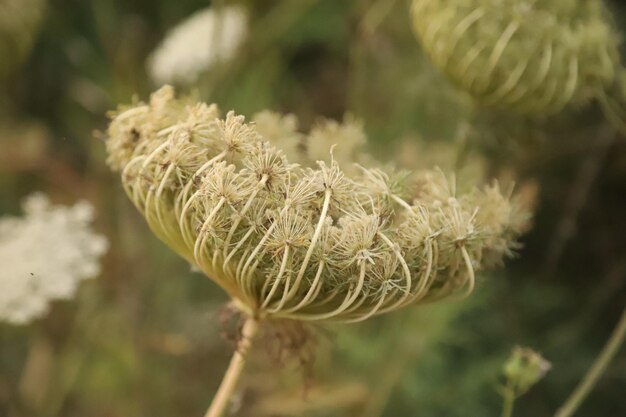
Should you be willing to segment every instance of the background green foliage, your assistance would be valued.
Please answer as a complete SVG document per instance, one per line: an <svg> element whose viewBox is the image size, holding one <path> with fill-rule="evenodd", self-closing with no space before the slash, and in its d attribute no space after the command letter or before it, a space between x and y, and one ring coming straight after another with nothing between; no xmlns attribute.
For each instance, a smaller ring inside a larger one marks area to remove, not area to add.
<svg viewBox="0 0 626 417"><path fill-rule="evenodd" d="M515 344L531 345L552 362L552 372L516 404L516 416L549 416L572 389L608 336L626 299L626 143L608 127L599 110L592 107L544 121L524 120L473 109L468 98L456 90L425 60L411 31L408 8L403 0L342 0L262 1L246 0L251 16L251 34L238 59L205 72L193 90L203 99L247 115L265 108L297 114L305 130L321 116L342 119L346 112L364 120L374 154L383 159L396 157L401 143L450 143L449 160L471 152L484 155L489 174L516 178L521 187L538 188L535 227L508 268L480 278L475 294L466 301L403 311L356 325L313 328L309 342L316 344L314 365L307 366L310 353L299 351L282 360L275 353L290 350L289 339L281 344L267 337L254 354L240 391L239 416L497 416L502 403L497 391L502 364ZM0 82L0 213L18 213L20 198L35 190L47 191L56 202L69 203L83 196L97 206L97 228L112 241L101 278L83 284L76 301L56 303L48 317L23 328L0 325L0 416L201 416L218 384L233 347L227 336L233 334L237 321L223 312L227 296L156 240L123 193L118 178L107 169L100 132L106 128L105 112L137 95L144 98L155 88L146 76L145 59L170 27L208 3L201 0L51 0L31 54L21 67ZM622 351L579 414L598 417L625 415L626 357ZM408 164L416 169L434 163L426 151ZM617 25L622 27L621 2L613 2ZM24 370L35 359L37 366Z"/></svg>

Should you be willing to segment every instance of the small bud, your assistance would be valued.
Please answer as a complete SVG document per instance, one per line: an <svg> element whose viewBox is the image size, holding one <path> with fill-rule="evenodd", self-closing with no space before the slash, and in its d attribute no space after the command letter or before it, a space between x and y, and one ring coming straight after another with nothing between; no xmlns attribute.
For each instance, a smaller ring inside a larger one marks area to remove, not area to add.
<svg viewBox="0 0 626 417"><path fill-rule="evenodd" d="M514 348L511 355L503 367L503 373L510 387L513 387L516 396L522 395L543 378L550 369L552 365L539 354L531 349L519 346Z"/></svg>

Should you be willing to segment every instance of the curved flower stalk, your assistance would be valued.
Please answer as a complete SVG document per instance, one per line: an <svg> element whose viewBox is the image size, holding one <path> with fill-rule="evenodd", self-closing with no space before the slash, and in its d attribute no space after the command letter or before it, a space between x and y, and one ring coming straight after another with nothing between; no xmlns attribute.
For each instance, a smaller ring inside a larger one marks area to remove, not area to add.
<svg viewBox="0 0 626 417"><path fill-rule="evenodd" d="M417 178L388 168L356 166L353 159L369 160L354 149L362 144L360 125L320 127L307 136L295 132L295 120L265 113L253 118L265 122L261 130L231 112L221 119L216 106L176 99L172 88L166 86L152 95L150 102L119 109L109 126L107 146L111 168L120 171L124 188L155 234L174 250L205 273L231 296L236 306L251 318L244 328L244 336L254 334L256 320L285 319L354 322L406 306L469 295L475 287L475 270L491 267L511 252L515 239L525 226L527 217L497 185L458 193L453 180L436 170L422 172ZM313 161L308 150L315 149L316 157L323 143L327 146L327 161ZM293 164L273 143L282 144L302 165ZM243 362L239 351L230 365L240 370ZM331 136L338 132L342 142L333 144ZM231 387L234 376L225 378L225 386ZM355 174L347 175L342 166L350 167ZM227 396L221 389L215 401Z"/></svg>
<svg viewBox="0 0 626 417"><path fill-rule="evenodd" d="M621 82L618 75L620 67L617 36L612 27L608 13L601 0L594 0L579 2L568 0L539 1L527 0L456 0L452 1L434 0L412 0L412 18L415 31L424 49L437 67L443 71L457 84L484 105L508 108L520 113L542 115L557 113L567 106L581 105L593 98L599 98L605 106L613 106L606 94Z"/></svg>

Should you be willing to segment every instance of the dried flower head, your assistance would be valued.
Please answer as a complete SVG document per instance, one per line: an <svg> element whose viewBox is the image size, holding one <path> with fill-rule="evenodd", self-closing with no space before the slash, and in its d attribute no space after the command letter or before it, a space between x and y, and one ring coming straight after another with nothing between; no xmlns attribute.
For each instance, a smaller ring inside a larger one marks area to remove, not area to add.
<svg viewBox="0 0 626 417"><path fill-rule="evenodd" d="M166 37L150 57L148 61L148 72L154 81L160 84L171 83L183 83L188 84L194 82L202 71L206 70L218 63L232 59L247 35L247 18L245 10L240 6L229 6L221 8L209 7L196 13L171 30Z"/></svg>
<svg viewBox="0 0 626 417"><path fill-rule="evenodd" d="M222 120L216 111L206 113L206 119L185 124L198 105L175 99L169 86L154 93L149 105L140 103L117 112L111 123L107 147L112 168L122 172L123 186L156 235L228 292L240 309L258 318L289 318L307 320L357 321L405 306L470 293L474 286L474 270L494 265L509 253L517 236L523 231L526 222L508 193L501 194L498 186L459 192L454 181L439 171L422 171L417 178L390 168L347 166L355 146L366 140L358 123L345 127L333 124L305 135L295 132L296 121L268 113L256 117L260 127L231 112ZM299 141L304 145L290 152L298 152L300 165L296 165L278 147L289 141ZM349 145L341 161L335 158L335 140ZM321 142L327 150L326 161L315 161ZM130 146L122 146L132 131L142 132ZM186 138L202 136L202 140L181 139L180 128L185 125ZM211 125L210 134L199 133Z"/></svg>
<svg viewBox="0 0 626 417"><path fill-rule="evenodd" d="M292 163L301 163L303 142L302 141L303 135L298 130L298 121L295 115L291 114L283 115L269 111L263 111L254 115L252 119L255 125L257 130L265 140L269 141L282 150Z"/></svg>
<svg viewBox="0 0 626 417"><path fill-rule="evenodd" d="M417 36L431 60L457 84L483 104L509 108L522 114L549 114L558 112L569 104L580 105L589 99L607 92L617 80L616 71L619 66L617 39L603 2L598 0L580 2L569 0L538 1L530 0L412 0L412 19Z"/></svg>
<svg viewBox="0 0 626 417"><path fill-rule="evenodd" d="M342 124L336 121L325 119L317 123L312 129L306 142L308 156L314 161L321 160L329 162L331 155L329 151L333 146L333 158L342 164L346 164L348 169L352 169L352 164L357 161L366 144L366 136L361 123L348 115Z"/></svg>
<svg viewBox="0 0 626 417"><path fill-rule="evenodd" d="M106 251L108 244L105 238L94 233L89 226L93 216L93 208L88 202L80 202L72 207L52 206L45 195L35 194L27 198L23 205L26 217L21 218L7 217L0 219L0 262L2 266L0 273L0 320L16 324L27 323L45 314L51 300L72 298L81 280L95 277L100 271L98 260Z"/></svg>

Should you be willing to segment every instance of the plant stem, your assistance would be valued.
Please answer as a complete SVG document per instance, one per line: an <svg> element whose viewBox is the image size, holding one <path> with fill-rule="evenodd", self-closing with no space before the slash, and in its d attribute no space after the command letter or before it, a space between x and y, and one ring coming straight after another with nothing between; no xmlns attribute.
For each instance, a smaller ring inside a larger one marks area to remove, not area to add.
<svg viewBox="0 0 626 417"><path fill-rule="evenodd" d="M32 411L40 411L50 393L50 385L54 369L55 355L51 344L40 327L39 332L30 343L26 360L17 386L20 398L26 408Z"/></svg>
<svg viewBox="0 0 626 417"><path fill-rule="evenodd" d="M515 393L512 387L508 386L504 389L503 398L503 408L502 412L501 417L512 417L513 413L513 409L515 398Z"/></svg>
<svg viewBox="0 0 626 417"><path fill-rule="evenodd" d="M591 391L619 349L624 340L626 333L626 308L625 308L618 323L609 339L600 354L596 359L587 373L570 396L560 408L555 412L555 417L571 417Z"/></svg>
<svg viewBox="0 0 626 417"><path fill-rule="evenodd" d="M232 396L246 361L246 356L251 346L254 337L258 329L258 322L253 316L248 316L243 326L241 338L238 343L235 351L217 392L215 395L211 404L204 417L218 417L222 416Z"/></svg>

